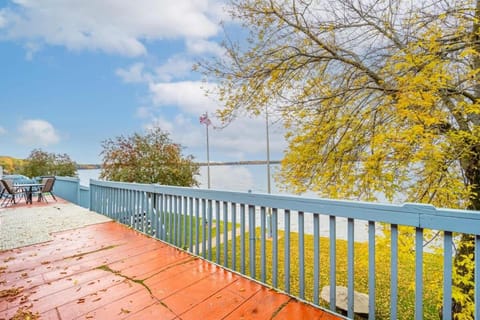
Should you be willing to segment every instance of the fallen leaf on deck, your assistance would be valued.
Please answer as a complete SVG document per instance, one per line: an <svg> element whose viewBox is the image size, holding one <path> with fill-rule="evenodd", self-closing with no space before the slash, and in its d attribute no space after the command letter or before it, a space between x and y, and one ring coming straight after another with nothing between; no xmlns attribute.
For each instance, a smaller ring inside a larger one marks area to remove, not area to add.
<svg viewBox="0 0 480 320"><path fill-rule="evenodd" d="M127 314L131 312L132 311L130 311L126 309L121 308L121 310L120 314L124 313Z"/></svg>

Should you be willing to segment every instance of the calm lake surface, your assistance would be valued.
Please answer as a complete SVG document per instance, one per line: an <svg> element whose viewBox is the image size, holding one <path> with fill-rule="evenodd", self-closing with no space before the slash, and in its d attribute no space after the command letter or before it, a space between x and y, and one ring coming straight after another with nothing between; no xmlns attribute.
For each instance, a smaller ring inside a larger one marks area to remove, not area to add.
<svg viewBox="0 0 480 320"><path fill-rule="evenodd" d="M238 165L232 166L210 166L211 189L246 192L250 191L256 193L267 193L267 169L266 165L246 165L242 166ZM100 169L91 169L87 170L78 170L81 185L88 186L90 179L98 179L100 174ZM202 166L200 169L200 174L197 178L200 183L199 188L206 189L208 185L207 170L207 166ZM280 193L279 188L276 186L273 175L279 170L280 166L277 164L271 166L271 183L272 193Z"/></svg>
<svg viewBox="0 0 480 320"><path fill-rule="evenodd" d="M267 169L266 165L236 165L232 166L210 166L211 185L211 189L218 190L224 190L242 192L263 193L267 193ZM78 170L81 185L89 186L89 179L98 179L100 174L100 169L92 169L90 170ZM367 226L366 221L355 221L355 241L363 242L368 240ZM338 218L336 229L338 239L347 239L347 220L342 218ZM280 191L274 180L274 175L281 167L277 164L271 166L271 194L289 194ZM329 236L329 225L328 216L322 215L320 219L320 236ZM200 176L197 178L200 183L199 188L207 189L207 167L203 165L200 169ZM305 215L305 233L309 234L313 234L313 219L311 215ZM298 231L298 217L296 213L292 212L291 217L291 231ZM283 229L284 225L284 218L283 214L279 214L278 219L278 225L279 229ZM307 193L303 195L312 198L316 197L314 193ZM260 214L257 214L256 225L260 226Z"/></svg>

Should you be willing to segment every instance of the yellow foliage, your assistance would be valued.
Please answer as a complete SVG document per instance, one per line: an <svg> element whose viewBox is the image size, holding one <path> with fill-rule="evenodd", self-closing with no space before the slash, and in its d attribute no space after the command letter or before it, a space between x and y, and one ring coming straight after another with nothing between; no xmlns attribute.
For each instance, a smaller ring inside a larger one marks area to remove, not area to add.
<svg viewBox="0 0 480 320"><path fill-rule="evenodd" d="M245 111L251 114L262 114L266 106L280 114L287 130L288 145L277 180L282 188L294 193L313 191L324 197L372 200L402 201L428 203L441 207L468 208L480 209L480 90L480 76L479 13L473 0L433 2L413 1L406 5L400 1L355 1L319 3L281 1L239 0L231 2L233 15L252 29L247 48L228 47L229 58L207 67L207 74L215 73L221 86L220 100L226 103L220 114L225 121L233 119L236 112ZM467 304L469 297L458 297L458 291L455 298ZM407 241L401 245L407 248L412 244Z"/></svg>
<svg viewBox="0 0 480 320"><path fill-rule="evenodd" d="M25 161L23 159L19 159L7 156L0 156L0 166L2 166L4 171L4 174L12 174L18 172L23 165Z"/></svg>

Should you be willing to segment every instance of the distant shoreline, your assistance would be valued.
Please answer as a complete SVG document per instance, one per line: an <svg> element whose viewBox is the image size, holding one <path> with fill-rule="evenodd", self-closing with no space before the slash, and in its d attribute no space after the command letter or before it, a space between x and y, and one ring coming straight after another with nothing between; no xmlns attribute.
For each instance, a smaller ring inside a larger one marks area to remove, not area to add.
<svg viewBox="0 0 480 320"><path fill-rule="evenodd" d="M217 166L238 165L266 165L268 161L264 160L252 160L250 161L239 161L219 162L211 161L209 164L211 166ZM101 169L101 165L99 164L78 164L77 167L78 170ZM270 164L280 164L281 160L272 160L271 159ZM207 162L198 162L197 164L200 166L207 166L208 164Z"/></svg>

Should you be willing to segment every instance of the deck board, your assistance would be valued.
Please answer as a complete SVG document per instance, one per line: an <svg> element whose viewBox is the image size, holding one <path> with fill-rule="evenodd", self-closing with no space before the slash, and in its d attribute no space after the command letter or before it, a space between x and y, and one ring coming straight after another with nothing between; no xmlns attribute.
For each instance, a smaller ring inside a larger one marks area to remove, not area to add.
<svg viewBox="0 0 480 320"><path fill-rule="evenodd" d="M0 292L5 296L0 298L0 319L11 319L22 307L34 313L38 312L42 319L253 319L335 319L337 318L309 305L305 304L180 250L160 241L148 237L115 222L105 222L52 234L52 241L0 252ZM19 289L18 294L6 295L8 289Z"/></svg>

